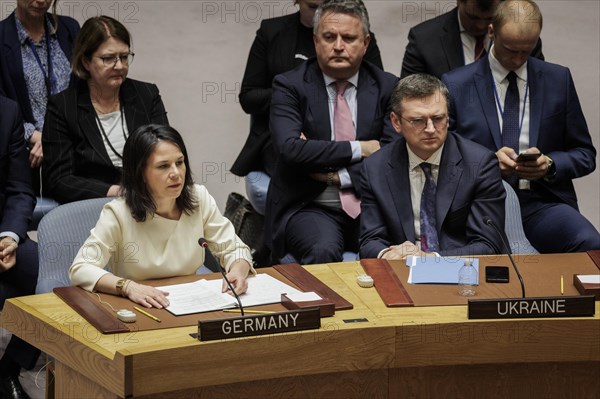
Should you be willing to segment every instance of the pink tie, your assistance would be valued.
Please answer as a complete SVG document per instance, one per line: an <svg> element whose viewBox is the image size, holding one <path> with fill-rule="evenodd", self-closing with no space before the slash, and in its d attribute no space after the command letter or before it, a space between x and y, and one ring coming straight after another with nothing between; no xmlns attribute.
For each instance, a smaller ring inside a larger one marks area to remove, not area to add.
<svg viewBox="0 0 600 399"><path fill-rule="evenodd" d="M348 104L344 96L345 91L349 84L347 81L336 81L337 93L334 111L334 132L336 141L354 141L356 138L356 134L352 119L352 115ZM340 189L339 193L342 208L351 218L356 219L360 213L360 200L354 194L353 189Z"/></svg>

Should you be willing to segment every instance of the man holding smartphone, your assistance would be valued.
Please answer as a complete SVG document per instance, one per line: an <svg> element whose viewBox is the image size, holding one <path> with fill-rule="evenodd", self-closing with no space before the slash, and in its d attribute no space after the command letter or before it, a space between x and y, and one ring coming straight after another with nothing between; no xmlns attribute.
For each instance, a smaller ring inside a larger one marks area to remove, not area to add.
<svg viewBox="0 0 600 399"><path fill-rule="evenodd" d="M542 26L542 14L534 1L525 0L501 1L487 31L494 43L487 56L474 63L445 74L442 79L449 89L451 97L450 129L495 151L503 178L513 186L519 198L525 233L532 245L542 253L579 252L600 248L600 235L593 225L579 212L572 179L594 172L596 154L571 75L567 68L529 57L538 40Z"/></svg>

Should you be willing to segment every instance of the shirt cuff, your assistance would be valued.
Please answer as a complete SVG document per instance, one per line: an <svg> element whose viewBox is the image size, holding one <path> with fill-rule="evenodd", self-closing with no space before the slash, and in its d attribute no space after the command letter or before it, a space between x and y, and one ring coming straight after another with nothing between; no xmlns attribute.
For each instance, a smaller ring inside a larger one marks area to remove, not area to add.
<svg viewBox="0 0 600 399"><path fill-rule="evenodd" d="M362 153L361 146L359 141L352 141L350 142L351 146L352 154L351 162L354 163L360 161L362 158Z"/></svg>
<svg viewBox="0 0 600 399"><path fill-rule="evenodd" d="M31 138L31 137L36 129L34 125L30 123L26 122L24 124L24 132L25 130L24 137L25 141L28 146Z"/></svg>
<svg viewBox="0 0 600 399"><path fill-rule="evenodd" d="M5 237L10 237L14 239L17 244L19 244L20 240L19 236L16 234L12 232L8 231L3 231L5 232L0 232L0 238Z"/></svg>
<svg viewBox="0 0 600 399"><path fill-rule="evenodd" d="M340 189L354 188L353 187L352 182L349 173L346 168L341 168L343 169L338 170L338 175L340 182Z"/></svg>

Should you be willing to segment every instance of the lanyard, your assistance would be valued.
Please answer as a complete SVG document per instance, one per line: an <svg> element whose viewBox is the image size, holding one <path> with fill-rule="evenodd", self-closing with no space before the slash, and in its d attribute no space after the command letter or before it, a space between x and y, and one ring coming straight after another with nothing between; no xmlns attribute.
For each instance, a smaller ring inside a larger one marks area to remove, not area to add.
<svg viewBox="0 0 600 399"><path fill-rule="evenodd" d="M95 113L97 123L102 134L108 145L112 151L118 158L122 159L122 154L119 154L113 146L108 137L105 131L97 113L96 111ZM122 133L125 140L126 141L128 137L125 133L124 123L124 119L123 106L121 106L120 109L120 114L122 130Z"/></svg>
<svg viewBox="0 0 600 399"><path fill-rule="evenodd" d="M523 100L523 108L520 120L519 127L519 136L521 132L524 119L526 103L528 95L528 82L526 82L524 99ZM503 108L501 104L495 83L493 83L493 85L494 93L497 105L500 112L501 117L503 120Z"/></svg>
<svg viewBox="0 0 600 399"><path fill-rule="evenodd" d="M35 45L32 39L28 38L28 43L32 51L44 78L47 93L48 97L56 92L56 85L55 78L53 74L53 59L51 51L50 35L46 26L45 39L46 39L47 57L48 73L47 77Z"/></svg>

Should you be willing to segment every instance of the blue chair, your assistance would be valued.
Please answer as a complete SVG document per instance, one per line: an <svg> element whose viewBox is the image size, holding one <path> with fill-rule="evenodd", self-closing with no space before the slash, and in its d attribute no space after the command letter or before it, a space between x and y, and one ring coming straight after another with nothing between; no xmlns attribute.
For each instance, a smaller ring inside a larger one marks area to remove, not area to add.
<svg viewBox="0 0 600 399"><path fill-rule="evenodd" d="M263 171L251 171L245 178L245 183L246 193L249 201L255 210L261 215L265 216L267 193L269 184L271 179L269 175Z"/></svg>
<svg viewBox="0 0 600 399"><path fill-rule="evenodd" d="M505 180L503 182L506 193L505 208L505 231L512 254L537 254L539 253L531 244L526 237L523 227L519 200L513 188Z"/></svg>
<svg viewBox="0 0 600 399"><path fill-rule="evenodd" d="M58 206L46 215L39 224L38 231L39 271L36 293L45 293L50 292L57 287L69 286L68 270L79 249L88 237L92 228L95 226L104 205L114 198L104 197L74 202Z"/></svg>
<svg viewBox="0 0 600 399"><path fill-rule="evenodd" d="M37 230L39 224L42 218L52 210L60 205L59 203L54 200L50 198L42 197L36 197L36 204L29 227L29 230Z"/></svg>

